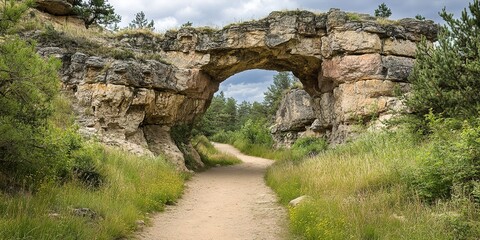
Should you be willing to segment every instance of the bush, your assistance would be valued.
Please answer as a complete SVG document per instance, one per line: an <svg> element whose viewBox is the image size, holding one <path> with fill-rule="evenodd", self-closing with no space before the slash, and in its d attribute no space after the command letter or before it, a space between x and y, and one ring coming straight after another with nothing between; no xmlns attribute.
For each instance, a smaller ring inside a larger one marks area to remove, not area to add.
<svg viewBox="0 0 480 240"><path fill-rule="evenodd" d="M294 151L298 151L302 156L306 156L311 157L315 156L324 151L327 149L328 145L327 141L323 138L311 137L303 137L305 138L300 138L296 140L291 149Z"/></svg>
<svg viewBox="0 0 480 240"><path fill-rule="evenodd" d="M428 118L430 119L429 125L433 132L431 136L432 146L422 163L422 167L417 170L413 183L414 188L417 190L420 196L430 202L433 202L439 199L447 199L451 197L455 188L457 187L463 190L468 197L474 198L480 182L480 124L473 124L466 121L462 122L454 119L449 119L435 118L431 113Z"/></svg>
<svg viewBox="0 0 480 240"><path fill-rule="evenodd" d="M247 120L247 121L238 132L238 136L240 139L245 141L245 143L255 145L261 145L271 147L273 144L273 140L269 131L264 121L257 121Z"/></svg>
<svg viewBox="0 0 480 240"><path fill-rule="evenodd" d="M54 115L55 109L54 104L59 92L60 83L57 73L59 61L52 59L46 61L36 54L35 47L17 38L12 38L0 44L0 169L0 173L6 176L12 185L34 186L39 184L47 178L55 179L65 177L71 165L69 155L75 148L75 130L68 127L59 129L51 119Z"/></svg>
<svg viewBox="0 0 480 240"><path fill-rule="evenodd" d="M216 142L225 143L230 143L232 142L233 132L229 131L220 130L211 137L212 140Z"/></svg>

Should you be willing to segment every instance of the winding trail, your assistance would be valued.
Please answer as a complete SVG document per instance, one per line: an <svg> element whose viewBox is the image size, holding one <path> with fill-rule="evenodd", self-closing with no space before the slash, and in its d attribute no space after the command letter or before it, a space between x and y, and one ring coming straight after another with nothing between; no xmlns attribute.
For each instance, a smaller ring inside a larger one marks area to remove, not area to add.
<svg viewBox="0 0 480 240"><path fill-rule="evenodd" d="M233 154L244 162L233 166L212 168L204 172L198 173L187 183L187 187L183 196L175 206L168 206L164 212L158 214L152 221L153 226L147 228L140 234L139 239L184 240L251 240L255 239L262 240L272 240L285 239L287 235L286 230L286 210L279 205L273 192L264 182L264 174L267 168L273 161L266 159L244 155L230 145L215 143L215 147L221 151Z"/></svg>

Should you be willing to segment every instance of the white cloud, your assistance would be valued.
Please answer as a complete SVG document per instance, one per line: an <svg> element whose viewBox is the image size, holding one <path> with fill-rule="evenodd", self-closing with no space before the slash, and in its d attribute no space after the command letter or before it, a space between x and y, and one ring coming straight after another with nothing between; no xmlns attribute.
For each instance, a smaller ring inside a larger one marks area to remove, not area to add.
<svg viewBox="0 0 480 240"><path fill-rule="evenodd" d="M127 26L137 12L144 11L148 19L160 19L175 18L178 24L172 27L179 27L180 25L189 21L194 23L195 26L210 25L222 26L234 22L261 18L266 16L271 12L276 10L295 9L308 9L316 11L324 12L331 8L339 8L349 11L354 11L373 14L374 9L382 2L385 2L392 10L394 18L408 17L412 17L418 14L440 21L438 14L442 7L446 6L449 11L455 12L457 17L460 10L468 6L469 0L435 0L429 1L407 0L403 1L389 0L379 1L375 0L355 1L311 0L247 0L241 1L219 0L157 0L153 1L149 0L138 0L134 1L118 0L109 0L118 14L122 15L123 19L121 26ZM163 26L168 26L168 24L160 24Z"/></svg>
<svg viewBox="0 0 480 240"><path fill-rule="evenodd" d="M264 93L267 89L271 82L267 82L247 83L241 82L243 83L232 83L225 85L221 85L220 91L223 91L226 97L232 97L238 101L239 103L243 101L252 102L256 101L258 102L262 102L264 97Z"/></svg>
<svg viewBox="0 0 480 240"><path fill-rule="evenodd" d="M190 6L186 6L185 8L182 8L175 13L175 15L180 17L184 19L194 18L199 16L201 15L199 11L196 9Z"/></svg>
<svg viewBox="0 0 480 240"><path fill-rule="evenodd" d="M231 6L223 10L222 13L223 18L230 19L235 19L236 21L243 20L248 20L254 18L260 18L266 16L271 12L277 10L291 9L295 9L299 5L293 1L289 0L250 0L248 1L242 2L238 5Z"/></svg>
<svg viewBox="0 0 480 240"><path fill-rule="evenodd" d="M169 29L175 28L179 23L177 19L173 17L166 17L164 18L155 20L155 27L156 29L161 31L165 31Z"/></svg>
<svg viewBox="0 0 480 240"><path fill-rule="evenodd" d="M221 0L138 0L134 1L120 0L108 0L122 17L121 27L127 26L137 12L144 11L148 19L154 19L157 31L163 32L169 29L176 28L187 22L191 22L196 26L223 26L234 22L243 21L265 17L272 11L291 9L307 9L319 12L325 12L332 8L339 8L346 11L351 11L374 14L373 12L381 2L385 2L392 10L393 18L414 17L417 13L440 22L438 13L443 6L447 6L447 11L455 13L455 17L459 17L460 10L468 6L469 0L433 0L429 1L407 0L402 1L392 0L337 1L331 0L245 0L241 1ZM272 73L255 71L254 74L232 77L232 81L228 80L222 84L221 88L227 96L236 98L240 102L244 100L251 101L263 101L263 93L271 83Z"/></svg>

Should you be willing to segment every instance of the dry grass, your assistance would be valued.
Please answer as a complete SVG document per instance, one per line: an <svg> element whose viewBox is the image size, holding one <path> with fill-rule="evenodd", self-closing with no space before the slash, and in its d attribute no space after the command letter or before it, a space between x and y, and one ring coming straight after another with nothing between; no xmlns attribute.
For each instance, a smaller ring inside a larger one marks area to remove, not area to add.
<svg viewBox="0 0 480 240"><path fill-rule="evenodd" d="M111 149L102 150L96 146L91 147L97 157L97 168L105 177L105 183L101 188L96 190L87 188L81 183L74 181L61 185L45 183L37 194L20 194L12 196L0 193L0 239L33 239L37 240L64 239L122 239L131 236L132 232L139 227L135 222L139 220L148 220L145 213L162 210L165 204L174 202L180 195L183 189L184 178L162 159L156 158L139 157L126 153ZM87 208L94 212L92 216L81 216L74 214L74 208Z"/></svg>
<svg viewBox="0 0 480 240"><path fill-rule="evenodd" d="M193 144L200 155L204 163L209 167L213 166L222 165L220 166L231 165L241 163L241 160L234 156L223 152L219 152L205 136L197 136L192 140L192 144Z"/></svg>
<svg viewBox="0 0 480 240"><path fill-rule="evenodd" d="M267 172L267 182L277 193L284 204L299 196L306 195L311 196L310 200L294 208L290 208L290 219L293 232L307 239L453 239L456 233L452 233L451 228L452 220L447 212L457 212L462 209L471 212L474 207L466 203L457 207L453 201L431 206L420 201L409 187L408 179L429 143L421 144L406 133L370 135L356 141L325 152L317 157L300 162L282 161L277 163ZM452 219L462 224L469 221L463 222L459 219Z"/></svg>

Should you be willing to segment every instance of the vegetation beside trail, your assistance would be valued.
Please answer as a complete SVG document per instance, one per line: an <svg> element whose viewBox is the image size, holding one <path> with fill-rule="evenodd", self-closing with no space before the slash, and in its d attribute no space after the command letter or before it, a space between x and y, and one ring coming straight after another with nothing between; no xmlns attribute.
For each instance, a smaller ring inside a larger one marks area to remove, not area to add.
<svg viewBox="0 0 480 240"><path fill-rule="evenodd" d="M289 216L293 233L306 239L476 239L480 233L480 213L476 195L472 197L458 185L452 186L451 197L446 196L430 201L424 196L431 192L430 184L442 184L437 182L439 177L449 178L447 174L462 168L464 163L459 163L442 173L438 172L434 163L425 162L425 157L435 154L437 149L449 146L446 142L441 143L435 140L425 140L405 130L396 132L373 134L368 134L355 141L321 153L316 157L299 161L279 161L267 173L267 183L275 190L283 204L287 205L289 201L303 195L309 196L308 200L295 207L289 207ZM461 174L472 169L466 168L456 174ZM454 144L462 142L459 138Z"/></svg>
<svg viewBox="0 0 480 240"><path fill-rule="evenodd" d="M413 91L404 99L411 112L406 113L393 124L395 131L366 134L354 141L323 152L313 158L292 161L286 160L277 162L267 173L267 182L277 193L284 204L300 196L307 195L306 200L294 207L289 205L289 215L292 232L301 238L310 239L477 239L480 235L480 119L478 115L480 102L477 94L480 90L479 79L479 41L478 34L480 14L480 1L474 0L463 13L460 19L455 19L443 10L440 14L447 24L441 28L438 44L433 46L423 41L418 47L415 67L410 79Z"/></svg>
<svg viewBox="0 0 480 240"><path fill-rule="evenodd" d="M140 157L112 149L106 149L96 144L88 144L84 149L80 157L93 159L96 172L89 172L88 180L95 184L87 187L84 182L79 180L73 180L60 184L53 182L43 182L35 193L24 192L10 193L0 193L0 239L118 239L131 236L132 232L136 230L143 225L138 221L144 221L148 222L147 213L162 210L166 204L174 203L183 191L184 178L161 158Z"/></svg>
<svg viewBox="0 0 480 240"><path fill-rule="evenodd" d="M77 132L78 128L75 124L70 103L67 98L60 94L60 80L58 76L58 70L61 64L56 58L44 59L36 53L35 42L22 40L17 34L17 29L37 27L26 22L18 23L34 1L25 1L3 0L0 5L0 203L0 239L118 239L129 237L134 230L143 225L149 212L161 210L167 204L175 202L182 192L185 176L179 173L162 158L139 157L117 150L102 147L93 141L83 139Z"/></svg>
<svg viewBox="0 0 480 240"><path fill-rule="evenodd" d="M220 165L220 166L233 165L237 164L241 162L241 160L234 156L229 154L218 151L210 141L203 135L199 135L192 139L192 143L195 148L199 154L201 158L203 163L208 167L214 167Z"/></svg>

